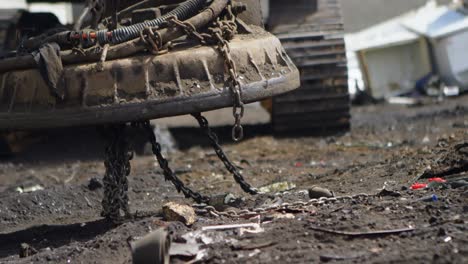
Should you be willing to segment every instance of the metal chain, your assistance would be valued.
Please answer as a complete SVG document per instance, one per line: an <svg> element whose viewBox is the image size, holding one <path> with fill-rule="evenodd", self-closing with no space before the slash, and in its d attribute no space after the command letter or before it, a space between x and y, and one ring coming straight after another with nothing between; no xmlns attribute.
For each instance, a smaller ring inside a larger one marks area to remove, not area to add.
<svg viewBox="0 0 468 264"><path fill-rule="evenodd" d="M112 125L108 131L110 140L105 152L105 162L104 162L106 170L103 181L104 185L104 196L102 202L102 210L101 215L110 220L115 222L119 221L124 217L130 217L129 202L127 191L128 191L128 182L127 177L130 173L131 169L130 161L133 157L133 152L129 151L128 144L126 140L125 129L127 125L123 124L120 125Z"/></svg>
<svg viewBox="0 0 468 264"><path fill-rule="evenodd" d="M167 49L163 49L162 38L159 32L155 30L154 30L150 27L145 27L144 29L140 31L140 40L145 43L149 47L149 51L154 55L157 55L162 54L167 52Z"/></svg>
<svg viewBox="0 0 468 264"><path fill-rule="evenodd" d="M358 195L327 198L325 197L317 199L311 199L307 201L296 201L292 203L285 203L252 209L243 209L239 211L229 210L221 212L217 210L212 206L208 206L203 204L196 204L192 205L196 210L196 214L209 214L215 217L219 217L221 216L235 218L247 218L254 217L260 215L265 214L272 211L293 210L307 210L308 207L315 206L320 206L324 204L337 202L347 200L354 200L358 198L366 198L372 196L367 194L356 194Z"/></svg>
<svg viewBox="0 0 468 264"><path fill-rule="evenodd" d="M211 36L205 33L199 33L196 29L194 25L189 22L180 20L175 16L171 16L167 19L167 23L172 27L178 27L182 28L187 35L188 36L193 38L203 44L206 44L206 39Z"/></svg>
<svg viewBox="0 0 468 264"><path fill-rule="evenodd" d="M195 113L191 115L198 121L200 127L205 134L210 140L211 145L218 157L224 164L226 168L233 176L235 180L241 187L244 192L254 195L259 193L257 189L251 186L244 178L237 168L229 159L224 152L219 144L218 138L216 134L210 129L209 124L206 118L199 113Z"/></svg>
<svg viewBox="0 0 468 264"><path fill-rule="evenodd" d="M232 13L232 7L229 3L227 7L227 16L223 21L218 18L215 23L216 27L212 28L209 28L209 31L216 42L219 50L225 59L225 63L229 76L230 87L233 97L233 110L232 110L235 121L232 131L232 138L236 143L244 138L244 131L240 121L244 115L244 105L242 99L242 92L241 85L237 71L236 65L231 55L230 51L229 40L231 40L237 32L236 16Z"/></svg>
<svg viewBox="0 0 468 264"><path fill-rule="evenodd" d="M229 4L226 9L226 15L224 19L217 18L211 27L208 28L208 33L199 33L192 24L178 20L177 17L169 17L168 22L174 26L179 26L185 31L187 35L197 40L203 44L210 44L217 45L217 48L223 57L226 69L229 75L228 82L233 98L233 110L232 110L235 121L232 131L232 138L236 143L244 138L244 131L240 121L244 115L244 104L242 100L242 92L241 85L235 62L232 58L230 51L229 41L232 40L237 32L237 28L236 17L232 10L231 4Z"/></svg>
<svg viewBox="0 0 468 264"><path fill-rule="evenodd" d="M140 123L135 124L142 126L146 131L148 135L149 140L152 147L152 151L155 156L156 157L165 177L165 181L170 180L176 188L179 193L182 192L186 198L191 198L198 203L209 203L210 198L188 188L184 184L171 169L168 162L164 157L161 150L161 145L157 142L156 137L152 128L149 121L145 121Z"/></svg>

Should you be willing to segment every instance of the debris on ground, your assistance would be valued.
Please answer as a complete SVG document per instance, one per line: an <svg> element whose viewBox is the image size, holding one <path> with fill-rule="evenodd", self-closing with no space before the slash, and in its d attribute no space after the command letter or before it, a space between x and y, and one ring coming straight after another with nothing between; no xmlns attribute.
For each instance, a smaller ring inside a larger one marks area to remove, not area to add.
<svg viewBox="0 0 468 264"><path fill-rule="evenodd" d="M413 227L396 229L388 230L381 230L362 232L355 232L343 231L335 230L311 226L313 227L308 227L311 229L317 231L339 235L342 235L352 237L366 237L383 236L387 235L403 233L407 232L411 232L415 230Z"/></svg>
<svg viewBox="0 0 468 264"><path fill-rule="evenodd" d="M180 174L182 180L195 190L200 190L206 195L219 197L220 204L242 200L238 205L213 212L210 205L199 203L192 205L197 213L195 224L187 226L184 219L169 223L163 218L162 207L168 202L193 204L164 179L162 171L154 168L154 157L138 156L132 161L133 174L127 179L133 218L118 225L108 223L99 216L103 187L92 192L88 186L93 176L100 181L104 169L101 159L81 161L80 170L69 184L62 184L70 175L70 166L63 162L59 153L80 149L69 137L53 139L58 142L57 150L43 147L35 150L55 162L37 164L36 156L29 153L0 164L0 263L73 263L77 261L119 263L131 263L132 253L127 244L127 237L133 236L131 243L166 225L173 238L169 252L175 263L199 262L216 263L241 263L336 262L383 263L388 261L413 263L415 259L423 263L467 263L466 243L468 170L464 167L467 149L462 143L468 142L468 130L454 126L455 122L462 124L468 120L467 96L462 96L431 105L409 108L385 104L353 108L353 128L350 133L328 138L274 138L268 131L237 144L227 144L226 150L234 160L248 160L250 165L243 163L245 176L255 186L265 186L277 182L290 182L297 185L296 190L256 195L245 195L230 177L222 182L211 177L211 173L225 175L224 164L217 162L215 156L206 156L213 151L203 148L203 137L193 145L186 145L172 154L171 161L174 171L188 171ZM312 185L335 192L335 197L310 198L308 190ZM40 252L24 259L19 257L20 243L27 243ZM178 128L174 138L197 135L198 129ZM39 183L45 190L19 194L14 188L33 186ZM410 187L415 182L425 184L426 188L412 191ZM351 232L355 233L336 234L315 230L315 226L333 232ZM245 129L263 131L263 126L252 126ZM390 234L365 234L384 230ZM302 167L293 166L298 159L303 163ZM216 230L201 230L214 225ZM430 142L422 143L425 137L430 138ZM425 171L432 173L420 178ZM214 185L215 189L205 188Z"/></svg>
<svg viewBox="0 0 468 264"><path fill-rule="evenodd" d="M439 199L437 195L433 194L431 195L429 195L415 200L412 202L437 202Z"/></svg>
<svg viewBox="0 0 468 264"><path fill-rule="evenodd" d="M94 177L90 179L88 185L88 189L92 191L102 188L103 186L102 182L98 178Z"/></svg>
<svg viewBox="0 0 468 264"><path fill-rule="evenodd" d="M35 185L27 187L17 187L16 190L18 193L28 193L37 191L44 190L44 186L43 188L42 186L38 184L39 185Z"/></svg>
<svg viewBox="0 0 468 264"><path fill-rule="evenodd" d="M191 206L177 203L173 202L170 202L163 205L163 215L165 220L168 221L179 221L183 223L188 226L194 224L196 220L196 216L195 211Z"/></svg>
<svg viewBox="0 0 468 264"><path fill-rule="evenodd" d="M250 250L261 249L272 246L278 244L278 242L276 241L269 241L261 243L250 243L250 240L249 243L245 243L240 242L233 244L232 249L235 250Z"/></svg>
<svg viewBox="0 0 468 264"><path fill-rule="evenodd" d="M295 217L295 215L291 213L282 213L276 212L278 213L274 213L270 215L271 218L276 219L294 219Z"/></svg>
<svg viewBox="0 0 468 264"><path fill-rule="evenodd" d="M313 199L318 199L323 197L330 198L330 197L334 197L334 193L328 189L317 186L312 186L314 187L309 188L308 193L310 198Z"/></svg>
<svg viewBox="0 0 468 264"><path fill-rule="evenodd" d="M259 188L259 191L262 193L277 193L292 190L296 188L296 184L289 182L283 181L285 182L279 182L264 186Z"/></svg>
<svg viewBox="0 0 468 264"><path fill-rule="evenodd" d="M427 184L425 183L420 183L419 182L412 184L411 187L412 190L416 190L423 189L427 187Z"/></svg>
<svg viewBox="0 0 468 264"><path fill-rule="evenodd" d="M34 248L28 244L26 243L21 243L20 248L19 256L22 258L28 257L38 253L38 251Z"/></svg>
<svg viewBox="0 0 468 264"><path fill-rule="evenodd" d="M210 202L209 200L209 205L213 206L216 210L221 211L223 211L230 207L237 207L243 200L242 198L238 198L231 193L226 194L216 195L215 195L211 197Z"/></svg>
<svg viewBox="0 0 468 264"><path fill-rule="evenodd" d="M172 243L171 246L169 253L170 256L193 258L195 257L196 259L204 257L203 256L202 254L200 257L196 257L201 253L203 254L200 249L200 245L196 243Z"/></svg>
<svg viewBox="0 0 468 264"><path fill-rule="evenodd" d="M132 253L132 259L134 264L147 264L151 263L164 264L169 264L169 254L171 246L171 238L169 234L166 230L162 228L150 233L136 241L130 242L130 246Z"/></svg>
<svg viewBox="0 0 468 264"><path fill-rule="evenodd" d="M377 194L377 196L382 197L388 196L393 197L400 197L401 195L402 194L396 191L388 190L384 188Z"/></svg>
<svg viewBox="0 0 468 264"><path fill-rule="evenodd" d="M244 224L223 225L210 226L206 226L202 227L202 231L222 230L237 229L238 229L241 236L244 233L260 233L264 231L264 229L257 223L246 223Z"/></svg>
<svg viewBox="0 0 468 264"><path fill-rule="evenodd" d="M423 100L419 98L405 97L399 96L397 97L389 97L387 100L389 104L403 105L412 106L421 105L423 104Z"/></svg>

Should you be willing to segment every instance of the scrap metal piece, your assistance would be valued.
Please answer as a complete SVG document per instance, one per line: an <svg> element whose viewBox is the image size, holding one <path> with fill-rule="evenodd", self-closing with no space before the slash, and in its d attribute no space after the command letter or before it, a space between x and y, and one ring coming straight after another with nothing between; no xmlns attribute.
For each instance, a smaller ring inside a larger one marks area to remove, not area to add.
<svg viewBox="0 0 468 264"><path fill-rule="evenodd" d="M169 264L169 252L171 245L171 238L169 233L164 229L159 229L153 232L134 242L130 242L130 245L132 253L132 260L134 264Z"/></svg>

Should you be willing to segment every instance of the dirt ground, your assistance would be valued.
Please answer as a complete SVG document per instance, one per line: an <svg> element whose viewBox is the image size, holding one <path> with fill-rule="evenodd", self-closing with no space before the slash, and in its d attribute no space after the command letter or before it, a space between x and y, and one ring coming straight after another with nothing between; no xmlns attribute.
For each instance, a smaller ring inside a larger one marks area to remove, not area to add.
<svg viewBox="0 0 468 264"><path fill-rule="evenodd" d="M160 227L166 227L174 233L174 240L183 243L183 234L200 234L203 226L239 223L259 223L263 231L242 233L239 229L203 232L214 241L201 245L203 263L311 263L315 262L366 263L468 263L468 188L466 184L468 176L468 95L415 107L396 106L380 104L352 108L352 131L343 135L328 137L274 138L266 124L246 126L248 139L235 145L228 141L230 127L216 127L227 153L255 187L285 181L293 183L298 187L283 194L251 196L244 194L225 170L195 127L171 128L180 149L169 154L171 165L185 182L195 189L210 195L231 193L244 199L236 210L261 208L267 205L310 200L304 190L316 185L333 191L337 199L324 200L299 208L283 207L247 217L216 216L211 214L198 214L196 223L189 227L179 222L165 222L161 214L161 206L169 201L193 204L175 191L170 182L164 182L163 177L152 156L139 155L133 159L129 187L130 205L135 217L119 225L111 224L100 218L100 203L103 193L102 188L89 188L90 178L101 180L105 170L102 161L103 144L98 135L87 129L54 132L42 137L25 152L0 163L0 263L131 263L131 253L127 241L140 237ZM441 177L449 182L418 190L411 190L410 186L416 182L427 182L430 177ZM19 258L20 243L27 243L38 251L35 255ZM20 193L18 187L25 191L32 186L42 186L43 190ZM174 263L183 263L191 258L172 257ZM426 201L422 198L436 194L438 201ZM375 233L383 230L392 231L388 234Z"/></svg>

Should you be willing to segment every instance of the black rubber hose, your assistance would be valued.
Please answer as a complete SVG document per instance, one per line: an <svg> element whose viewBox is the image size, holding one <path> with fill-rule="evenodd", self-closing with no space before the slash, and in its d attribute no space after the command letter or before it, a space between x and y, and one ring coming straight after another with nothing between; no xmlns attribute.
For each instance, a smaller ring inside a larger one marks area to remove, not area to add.
<svg viewBox="0 0 468 264"><path fill-rule="evenodd" d="M175 16L180 20L186 20L200 11L202 7L206 4L207 0L188 0L179 5L178 7L164 15L158 18L129 26L116 29L111 32L111 39L108 38L108 30L102 30L97 32L97 38L99 43L103 44L111 42L113 44L119 44L138 37L141 31L146 27L158 27L170 17Z"/></svg>

